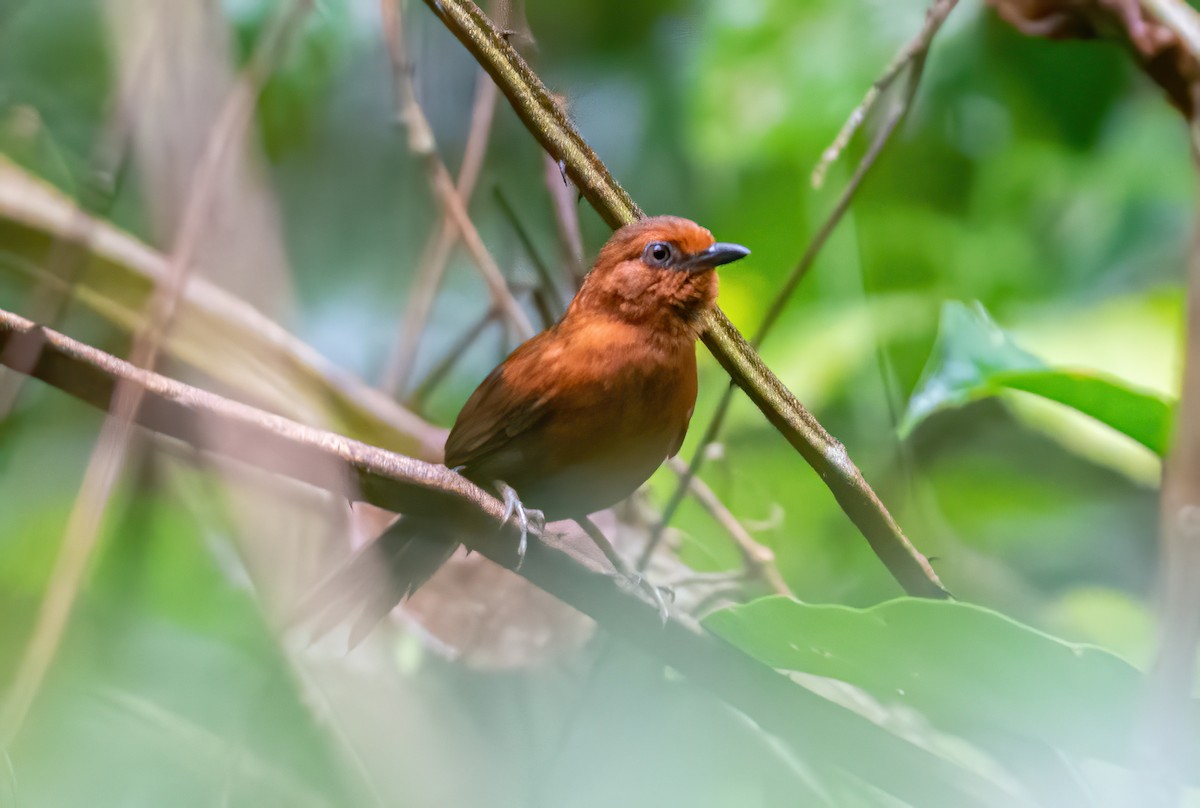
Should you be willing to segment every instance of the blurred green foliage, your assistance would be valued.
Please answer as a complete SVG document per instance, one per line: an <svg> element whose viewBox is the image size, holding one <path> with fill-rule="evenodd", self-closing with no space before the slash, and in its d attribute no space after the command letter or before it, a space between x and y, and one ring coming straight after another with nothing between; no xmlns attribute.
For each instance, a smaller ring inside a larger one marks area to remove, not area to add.
<svg viewBox="0 0 1200 808"><path fill-rule="evenodd" d="M914 109L763 349L765 360L838 438L954 593L977 606L888 602L900 592L820 481L741 397L704 478L774 554L799 603L766 600L710 617L710 626L775 665L860 686L873 702L855 708L965 766L1067 806L1084 791L1098 804L1123 775L1124 732L1149 655L1156 544L1158 457L1178 371L1182 276L1194 197L1184 124L1116 46L1025 39L978 4L963 3L936 41ZM0 806L325 805L895 805L848 769L812 768L705 693L607 639L544 671L477 672L422 651L411 635L345 655L318 650L306 663L339 683L322 691L271 628L247 575L264 561L245 555L228 496L152 452L138 451L105 523L102 549L45 687L16 745L0 751ZM923 2L740 0L736 2L528 2L529 57L618 179L648 212L687 215L755 253L722 276L722 304L738 326L752 331L863 151L857 139L819 192L809 185L810 170L867 88L922 20ZM392 83L374 0L319 0L264 88L254 128L290 266L296 305L285 325L350 373L377 379L436 215L423 174L394 118ZM99 0L0 0L0 152L76 198L89 183L94 147L114 110L118 14ZM41 384L29 384L0 430L0 684L9 681L30 633L100 417ZM489 246L517 285L533 282L532 265L493 199L502 188L550 261L560 255L539 149L502 101L472 212ZM421 3L409 4L416 86L452 170L466 140L475 65ZM418 379L431 369L488 301L465 256L456 254L417 359ZM434 394L424 415L446 425L472 387L513 344L489 332ZM682 559L700 571L735 569L739 554L691 501L678 515ZM211 6L229 31L229 62L242 65L280 4L266 0L228 0ZM136 165L121 173L109 219L160 249ZM128 338L95 313L73 304L60 328L119 353ZM1013 342L988 346L988 332L943 318L945 301L978 301ZM702 390L685 456L689 457L727 380L702 351ZM302 548L322 537L318 518L292 511L276 525ZM0 306L23 313L30 289L0 270ZM896 677L928 673L939 683L892 698ZM587 251L607 237L598 216L580 206ZM1070 773L1056 756L1109 758ZM650 491L662 503L676 480L660 472ZM774 656L793 642L834 655ZM919 407L933 380L944 384L934 407ZM1049 367L1083 375L1004 376Z"/></svg>
<svg viewBox="0 0 1200 808"><path fill-rule="evenodd" d="M1010 391L1026 392L1066 406L1091 417L1120 434L1125 435L1161 457L1167 454L1176 404L1167 397L1142 390L1095 372L1052 368L1022 349L977 306L973 311L953 300L943 307L939 336L921 383L912 394L899 430L902 436L909 434L915 425L942 409Z"/></svg>

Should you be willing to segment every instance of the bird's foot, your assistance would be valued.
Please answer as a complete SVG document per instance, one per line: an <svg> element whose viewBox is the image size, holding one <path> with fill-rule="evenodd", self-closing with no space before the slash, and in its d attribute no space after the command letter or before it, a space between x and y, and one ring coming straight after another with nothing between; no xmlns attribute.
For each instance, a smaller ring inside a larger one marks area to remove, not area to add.
<svg viewBox="0 0 1200 808"><path fill-rule="evenodd" d="M502 527L515 517L520 533L518 547L518 559L515 569L519 570L523 562L527 548L527 540L530 532L540 536L545 527L545 518L543 512L535 509L527 509L521 502L515 489L502 481L494 481L494 485L502 497L505 504L505 508L501 523Z"/></svg>
<svg viewBox="0 0 1200 808"><path fill-rule="evenodd" d="M667 599L674 600L674 592L669 589L663 589L648 582L642 574L631 567L619 553L595 523L587 517L575 517L575 520L607 558L618 574L631 589L643 591L656 606L663 625L667 624L669 617Z"/></svg>

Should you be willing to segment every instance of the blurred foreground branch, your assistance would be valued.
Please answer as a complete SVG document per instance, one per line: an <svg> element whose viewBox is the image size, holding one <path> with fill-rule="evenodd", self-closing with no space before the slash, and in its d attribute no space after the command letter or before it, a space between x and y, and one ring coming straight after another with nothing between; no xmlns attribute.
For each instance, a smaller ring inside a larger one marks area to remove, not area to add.
<svg viewBox="0 0 1200 808"><path fill-rule="evenodd" d="M1197 649L1200 644L1200 220L1198 216L1189 263L1187 294L1187 335L1185 345L1182 389L1172 446L1166 459L1160 501L1160 548L1159 575L1161 619L1154 664L1148 677L1145 709L1138 752L1149 779L1150 805L1175 805L1197 742L1194 712L1188 708L1194 691Z"/></svg>
<svg viewBox="0 0 1200 808"><path fill-rule="evenodd" d="M763 362L754 349L718 308L707 316L702 340L725 370L828 485L839 504L903 588L910 594L932 597L948 597L927 559L912 545L838 441L831 436ZM559 164L609 226L617 228L644 215L575 128L551 93L481 10L471 0L425 0L427 4L495 80L529 130Z"/></svg>
<svg viewBox="0 0 1200 808"><path fill-rule="evenodd" d="M1149 800L1166 805L1178 805L1198 740L1193 711L1189 709L1195 686L1197 651L1200 646L1200 214L1195 216L1186 276L1186 332L1183 357L1183 378L1173 440L1165 462L1160 502L1160 539L1159 584L1161 588L1161 621L1155 660L1149 676L1139 747ZM1190 65L1190 73L1179 73L1187 88L1191 105L1176 104L1186 115L1190 130L1193 167L1200 178L1200 111L1196 104L1200 91L1200 14L1181 0L1143 0L1143 7L1173 38L1188 60L1175 59L1176 66Z"/></svg>
<svg viewBox="0 0 1200 808"><path fill-rule="evenodd" d="M142 402L143 388L121 379L102 406L109 412L94 446L79 491L72 506L44 600L39 609L34 628L0 712L0 747L7 747L20 730L60 644L78 592L94 552L108 504L128 454L132 424ZM156 363L202 245L221 167L241 138L254 113L259 93L311 3L307 0L293 0L261 36L244 71L230 91L206 137L180 217L178 229L164 273L148 298L145 316L136 329L130 355L133 366L151 369ZM40 365L41 356L30 362L40 347L31 345L20 351L6 344L3 355L25 355L22 364Z"/></svg>
<svg viewBox="0 0 1200 808"><path fill-rule="evenodd" d="M393 510L439 516L469 547L511 570L516 565L514 526L503 521L504 505L462 477L446 469L276 416L142 369L0 309L0 357L15 343L37 348L38 359L30 374L100 409L106 409L117 384L135 387L142 395L135 421L148 429L252 466ZM520 575L595 619L602 626L708 689L811 761L856 760L863 764L856 774L899 798L922 802L933 787L944 794L947 804L1001 806L1009 799L984 779L880 729L866 719L811 692L678 616L663 625L654 606L622 586L589 551L590 543L579 531L553 532L531 542ZM819 737L807 731L812 725L826 728Z"/></svg>
<svg viewBox="0 0 1200 808"><path fill-rule="evenodd" d="M1193 713L1188 707L1194 688L1197 649L1200 644L1200 215L1195 220L1187 277L1187 334L1184 347L1182 392L1172 444L1166 460L1160 499L1160 545L1159 576L1161 616L1155 660L1149 678L1136 752L1144 780L1139 786L1138 802L1148 805L1176 805L1197 739ZM1092 0L1088 2L1046 2L1033 6L1013 0L988 0L1003 18L1026 34L1056 38L1107 38L1122 44L1146 74L1162 88L1190 127L1193 164L1200 171L1200 15L1182 0Z"/></svg>
<svg viewBox="0 0 1200 808"><path fill-rule="evenodd" d="M1144 779L1137 787L1137 804L1160 806L1176 806L1197 739L1193 712L1188 706L1194 690L1197 649L1200 644L1200 216L1196 216L1187 274L1187 334L1184 347L1182 392L1172 444L1166 460L1160 499L1160 624L1154 664L1149 677L1135 751ZM1200 15L1183 0L1045 0L1036 4L1017 0L988 0L1002 18L1027 35L1064 39L1109 39L1123 46L1142 70L1164 90L1170 103L1181 112L1190 130L1193 165L1200 172Z"/></svg>
<svg viewBox="0 0 1200 808"><path fill-rule="evenodd" d="M165 336L165 348L175 358L236 389L258 405L299 420L332 425L336 430L390 449L429 460L439 460L446 434L337 366L249 304L201 277L194 277L183 291L175 327ZM47 283L69 295L73 303L88 307L121 330L135 332L144 318L147 301L168 270L165 256L112 225L85 213L61 192L0 157L0 274L25 279L27 283ZM80 252L81 267L69 287L40 264L59 241Z"/></svg>

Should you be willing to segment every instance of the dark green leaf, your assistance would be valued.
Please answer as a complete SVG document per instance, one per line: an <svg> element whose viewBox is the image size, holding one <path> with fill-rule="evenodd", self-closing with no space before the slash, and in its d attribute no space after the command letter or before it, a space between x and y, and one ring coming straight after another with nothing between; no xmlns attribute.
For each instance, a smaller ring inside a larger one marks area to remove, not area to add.
<svg viewBox="0 0 1200 808"><path fill-rule="evenodd" d="M990 318L981 305L968 306L953 300L943 305L938 337L924 373L901 424L901 434L906 434L936 411L1012 390L1030 393L1071 408L1093 418L1162 455L1166 451L1173 415L1174 403L1165 397L1093 371L1050 367L1020 346Z"/></svg>

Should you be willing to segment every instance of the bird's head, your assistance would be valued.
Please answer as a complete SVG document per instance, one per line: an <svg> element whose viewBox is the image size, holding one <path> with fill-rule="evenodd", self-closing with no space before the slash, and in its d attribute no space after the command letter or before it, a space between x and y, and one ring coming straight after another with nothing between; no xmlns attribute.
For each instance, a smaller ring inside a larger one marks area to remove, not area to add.
<svg viewBox="0 0 1200 808"><path fill-rule="evenodd" d="M682 326L694 332L698 329L701 315L717 301L718 283L714 268L747 256L750 250L737 244L717 243L708 230L687 219L671 216L660 216L640 220L618 229L602 249L572 306L572 310L599 313L636 323L674 328Z"/></svg>

